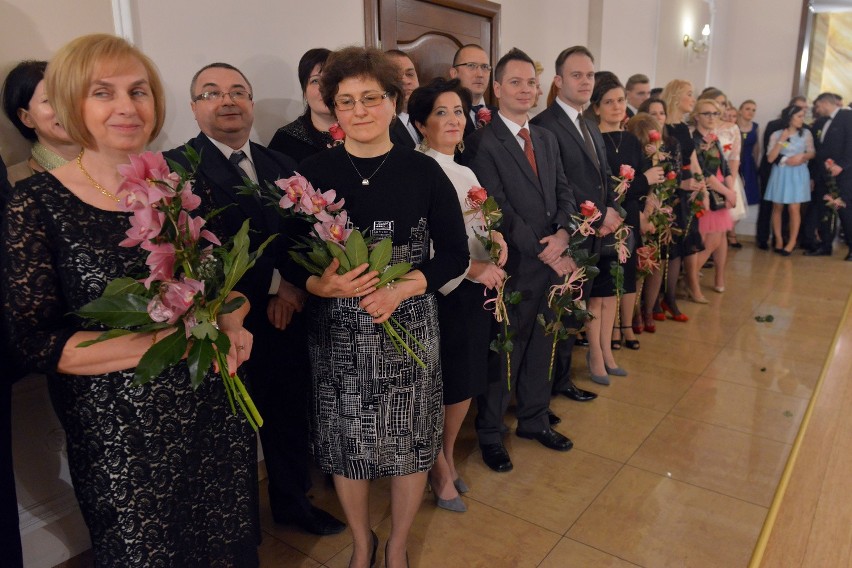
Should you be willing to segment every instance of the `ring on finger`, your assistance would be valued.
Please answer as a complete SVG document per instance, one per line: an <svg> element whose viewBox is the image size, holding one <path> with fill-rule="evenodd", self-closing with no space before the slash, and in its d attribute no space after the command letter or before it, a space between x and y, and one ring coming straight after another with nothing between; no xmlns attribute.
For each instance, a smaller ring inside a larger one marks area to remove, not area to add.
<svg viewBox="0 0 852 568"><path fill-rule="evenodd" d="M377 310L374 315L376 316L374 317L379 317L383 315L383 314L384 313L379 310Z"/></svg>
<svg viewBox="0 0 852 568"><path fill-rule="evenodd" d="M355 290L355 294L360 293L360 287L356 287Z"/></svg>

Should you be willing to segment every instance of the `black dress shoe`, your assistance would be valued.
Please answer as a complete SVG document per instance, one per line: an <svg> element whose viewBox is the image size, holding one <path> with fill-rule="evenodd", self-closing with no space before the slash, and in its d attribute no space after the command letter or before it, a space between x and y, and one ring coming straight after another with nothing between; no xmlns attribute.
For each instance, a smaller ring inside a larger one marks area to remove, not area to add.
<svg viewBox="0 0 852 568"><path fill-rule="evenodd" d="M552 427L561 423L561 418L556 415L552 412L548 410L548 417L549 423Z"/></svg>
<svg viewBox="0 0 852 568"><path fill-rule="evenodd" d="M508 453L502 443L496 443L494 444L488 444L480 445L483 460L488 467L497 472L507 472L512 470L513 466Z"/></svg>
<svg viewBox="0 0 852 568"><path fill-rule="evenodd" d="M850 252L845 259L845 261L852 261L852 252Z"/></svg>
<svg viewBox="0 0 852 568"><path fill-rule="evenodd" d="M516 433L519 437L524 438L537 440L543 445L548 448L559 451L569 451L573 446L573 442L568 438L550 428L537 432L524 432L517 429Z"/></svg>
<svg viewBox="0 0 852 568"><path fill-rule="evenodd" d="M819 247L821 248L816 248L805 252L804 255L807 256L831 256L832 252L830 248L825 248Z"/></svg>
<svg viewBox="0 0 852 568"><path fill-rule="evenodd" d="M273 515L275 522L279 524L292 524L312 534L323 536L341 533L346 528L346 524L342 522L324 510L312 506L309 511L297 515L287 516L279 516Z"/></svg>
<svg viewBox="0 0 852 568"><path fill-rule="evenodd" d="M769 250L769 246L768 243L764 242L759 242L758 241L757 246L760 250Z"/></svg>
<svg viewBox="0 0 852 568"><path fill-rule="evenodd" d="M569 383L569 386L562 390L554 391L553 394L560 394L565 396L572 400L580 402L585 402L593 400L598 396L596 393L578 388L573 383Z"/></svg>

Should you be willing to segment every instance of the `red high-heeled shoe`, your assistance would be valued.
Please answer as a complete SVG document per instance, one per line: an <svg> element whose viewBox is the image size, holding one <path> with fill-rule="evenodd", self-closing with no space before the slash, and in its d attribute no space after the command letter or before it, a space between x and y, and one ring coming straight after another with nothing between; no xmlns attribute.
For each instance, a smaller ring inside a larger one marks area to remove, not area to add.
<svg viewBox="0 0 852 568"><path fill-rule="evenodd" d="M654 322L654 318L649 314L643 314L644 324L644 331L648 333L655 333L656 327Z"/></svg>
<svg viewBox="0 0 852 568"><path fill-rule="evenodd" d="M676 314L674 312L668 305L665 301L661 301L660 306L666 314L667 312L673 320L679 322L686 322L690 319L686 315L682 313Z"/></svg>

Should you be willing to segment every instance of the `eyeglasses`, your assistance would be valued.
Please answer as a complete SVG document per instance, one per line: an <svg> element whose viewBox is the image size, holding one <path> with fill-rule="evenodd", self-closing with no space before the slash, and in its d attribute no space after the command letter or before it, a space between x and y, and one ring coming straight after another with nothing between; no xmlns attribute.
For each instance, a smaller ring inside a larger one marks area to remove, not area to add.
<svg viewBox="0 0 852 568"><path fill-rule="evenodd" d="M230 97L233 102L240 102L248 100L252 100L252 94L245 90L234 90L229 92L215 91L205 91L193 98L193 101L205 100L206 101L215 101L224 100L226 95Z"/></svg>
<svg viewBox="0 0 852 568"><path fill-rule="evenodd" d="M354 109L356 102L360 102L365 107L374 107L380 105L383 99L385 99L391 95L387 92L381 93L370 93L366 94L359 99L357 99L350 97L346 97L334 100L335 109L344 111Z"/></svg>
<svg viewBox="0 0 852 568"><path fill-rule="evenodd" d="M704 117L707 118L712 118L710 117L718 118L721 116L721 112L701 112L703 113L698 113L699 115Z"/></svg>
<svg viewBox="0 0 852 568"><path fill-rule="evenodd" d="M487 63L483 63L467 62L454 65L453 68L463 67L467 67L471 71L480 70L484 72L489 72L492 70L492 66Z"/></svg>

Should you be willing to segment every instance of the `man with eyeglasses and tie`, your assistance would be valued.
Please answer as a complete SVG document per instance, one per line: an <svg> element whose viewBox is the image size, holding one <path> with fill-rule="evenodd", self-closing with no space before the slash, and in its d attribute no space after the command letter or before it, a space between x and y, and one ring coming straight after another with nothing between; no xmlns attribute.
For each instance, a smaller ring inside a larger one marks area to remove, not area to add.
<svg viewBox="0 0 852 568"><path fill-rule="evenodd" d="M563 255L569 239L567 228L571 215L577 214L577 206L559 161L557 141L549 131L529 124L528 114L535 97L537 86L534 63L523 51L512 49L500 59L495 69L493 88L499 107L488 127L480 129L466 140L468 148L461 156L500 207L503 214L501 230L509 247L509 259L505 267L507 274L506 295L518 290L524 298L519 304L506 306L514 335L511 357L511 391L507 385L506 354L491 353L489 384L485 393L478 398L476 424L478 439L484 462L497 473L509 471L514 467L502 440L508 430L503 420L514 390L516 394L517 436L536 440L546 447L559 451L569 451L574 443L551 427L559 420L549 414L551 384L548 378L551 340L536 320L540 313L547 319L553 317L547 305L547 293L550 286L559 282L576 266L569 257Z"/></svg>
<svg viewBox="0 0 852 568"><path fill-rule="evenodd" d="M395 144L414 149L420 142L421 136L411 121L407 111L408 100L412 92L419 87L418 75L412 60L404 51L393 49L385 52L388 57L400 71L403 97L402 109L391 123L390 132L391 141Z"/></svg>
<svg viewBox="0 0 852 568"><path fill-rule="evenodd" d="M244 367L253 398L265 422L259 431L267 471L270 505L274 521L284 524L294 524L311 533L320 535L335 534L344 530L345 524L310 503L306 495L311 485L310 472L308 405L311 380L306 341L299 312L305 299L303 293L282 279L277 269L285 264L287 240L285 236L278 236L237 286L252 305L244 326L255 336L252 356ZM262 184L293 175L296 165L289 157L249 141L253 120L253 92L249 80L235 66L220 62L206 65L197 72L191 82L191 107L201 133L186 144L201 156L194 185L206 211L225 208L209 222L211 230L223 241L236 234L246 219L251 221L251 250L255 250L268 236L282 232L282 220L274 209L263 205L255 196L239 194L236 188L244 184L243 177ZM182 146L165 153L166 157L189 168Z"/></svg>
<svg viewBox="0 0 852 568"><path fill-rule="evenodd" d="M484 95L488 89L492 67L487 53L481 46L474 44L468 44L458 49L454 57L449 73L449 78L458 78L463 86L471 92L472 98L472 106L465 127L464 138L468 136L487 123L477 119L477 114L480 109L486 108L491 112L492 118L497 112L497 107L486 105Z"/></svg>
<svg viewBox="0 0 852 568"><path fill-rule="evenodd" d="M594 59L590 51L584 46L575 46L563 50L556 59L554 83L558 90L554 102L532 120L533 124L540 126L554 134L559 144L560 164L579 204L591 200L602 214L601 220L596 223L599 238L614 231L622 220L615 207L615 194L609 182L611 178L604 141L597 125L583 117L583 111L590 101L595 83ZM571 357L575 336L559 344L552 393L563 395L575 401L584 402L597 397L594 393L577 388L570 379ZM586 240L587 246L600 248L600 239L592 238ZM584 298L588 297L592 284L588 281L584 289Z"/></svg>

